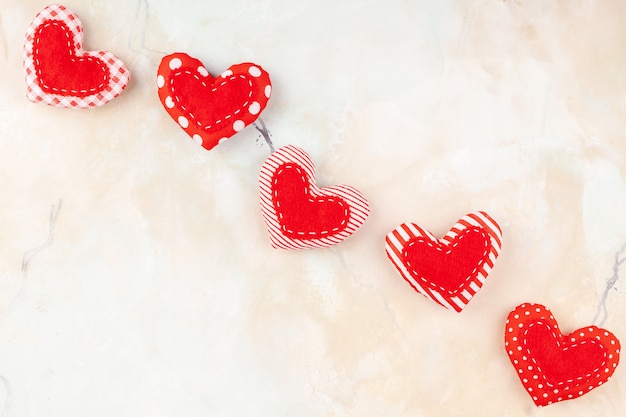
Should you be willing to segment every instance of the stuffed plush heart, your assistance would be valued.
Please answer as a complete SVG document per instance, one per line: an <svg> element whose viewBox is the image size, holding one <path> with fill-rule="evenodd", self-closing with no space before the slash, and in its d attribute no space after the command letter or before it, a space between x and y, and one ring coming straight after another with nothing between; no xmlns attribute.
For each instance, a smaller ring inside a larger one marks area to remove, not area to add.
<svg viewBox="0 0 626 417"><path fill-rule="evenodd" d="M42 102L50 105L71 108L90 108L103 105L119 95L126 87L130 78L130 73L121 60L111 53L104 51L82 51L83 27L77 15L61 5L49 5L37 15L27 30L24 48L24 61L27 89L27 98L33 102Z"/></svg>
<svg viewBox="0 0 626 417"><path fill-rule="evenodd" d="M357 230L364 222L369 214L369 204L360 192L351 187L342 185L319 189L315 184L315 175L314 166L309 156L299 148L289 145L276 150L263 164L260 174L260 192L262 213L269 231L271 243L274 248L295 249L314 247L327 247L341 242Z"/></svg>
<svg viewBox="0 0 626 417"><path fill-rule="evenodd" d="M474 212L462 217L442 239L438 239L429 232L412 223L403 223L386 236L386 254L404 279L418 292L447 308L460 312L483 285L500 252L502 234L499 226L486 212Z"/></svg>
<svg viewBox="0 0 626 417"><path fill-rule="evenodd" d="M508 315L505 331L505 346L510 360L517 372L518 377L537 406L544 406L560 401L576 398L605 383L611 377L619 362L620 342L610 331L594 326L589 326L576 330L568 335L562 335L557 323L550 311L542 305L529 303L518 306Z"/></svg>
<svg viewBox="0 0 626 417"><path fill-rule="evenodd" d="M271 84L269 76L259 65L248 63L234 65L217 77L212 77L201 61L181 52L165 56L161 61L157 75L158 94L161 102L168 113L190 137L207 149L210 149L255 121L266 106L271 93Z"/></svg>

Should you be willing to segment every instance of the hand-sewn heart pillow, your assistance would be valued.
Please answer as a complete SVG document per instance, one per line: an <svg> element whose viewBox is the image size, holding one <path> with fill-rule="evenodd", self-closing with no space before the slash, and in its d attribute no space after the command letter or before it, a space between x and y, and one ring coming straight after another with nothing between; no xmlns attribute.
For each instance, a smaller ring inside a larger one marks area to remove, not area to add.
<svg viewBox="0 0 626 417"><path fill-rule="evenodd" d="M91 108L103 105L119 95L127 87L130 77L130 73L121 60L110 52L104 51L84 51L82 46L83 36L83 26L77 15L61 5L49 5L37 15L27 30L24 48L24 61L27 89L27 98L34 103L41 102L49 105L70 108Z"/></svg>
<svg viewBox="0 0 626 417"><path fill-rule="evenodd" d="M158 69L157 78L158 93L161 102L168 113L188 135L205 148L210 150L224 140L232 136L255 121L267 105L271 92L271 84L269 76L259 65L248 63L233 65L219 76L214 78L199 60L182 53L173 53L163 58Z"/></svg>
<svg viewBox="0 0 626 417"><path fill-rule="evenodd" d="M590 326L578 329L567 335L562 334L555 319L549 310L542 305L527 303L518 306L508 315L505 331L505 347L512 365L517 370L517 375L536 405L540 407L561 401L579 397L608 381L614 372L619 362L620 344L617 338L609 331L595 326Z"/></svg>
<svg viewBox="0 0 626 417"><path fill-rule="evenodd" d="M369 214L369 204L362 194L351 186L340 185L326 188L318 188L315 184L315 168L309 156L302 149L289 145L277 150L263 163L260 174L260 194L262 213L269 231L271 242L273 248L294 249L331 246L341 242L357 230L365 221Z"/></svg>
<svg viewBox="0 0 626 417"><path fill-rule="evenodd" d="M418 292L447 308L460 312L480 289L492 268L500 252L502 235L499 225L486 212L473 212L460 219L442 239L438 239L428 231L412 223L403 223L386 236L386 254L404 279Z"/></svg>

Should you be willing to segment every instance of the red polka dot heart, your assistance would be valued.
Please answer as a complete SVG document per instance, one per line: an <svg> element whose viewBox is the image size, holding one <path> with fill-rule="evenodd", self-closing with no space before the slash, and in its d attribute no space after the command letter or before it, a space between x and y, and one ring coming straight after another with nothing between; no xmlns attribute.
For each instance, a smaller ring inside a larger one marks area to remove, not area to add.
<svg viewBox="0 0 626 417"><path fill-rule="evenodd" d="M543 305L526 303L517 307L508 316L505 329L505 349L520 381L538 407L579 397L607 382L619 363L620 343L610 331L593 326L584 327L564 336L551 313ZM318 187L315 182L315 168L310 156L303 150L289 144L272 153L262 166L259 175L260 204L272 247L284 249L323 248L340 243L354 233L364 224L370 213L369 203L357 189L346 185ZM485 212L477 211L462 217L441 240L415 223L403 223L388 233L385 240L387 256L400 275L417 292L448 309L461 312L483 286L500 253L503 233L497 222ZM269 75L259 64L245 63L234 65L214 77L201 61L184 53L178 52L165 56L158 67L156 78L159 99L167 113L187 135L208 150L253 124L267 106L273 89ZM83 27L77 16L62 5L50 5L37 15L27 30L24 48L24 66L28 97L31 101L69 108L89 108L103 105L118 96L129 82L130 73L119 58L107 51L84 51L82 47ZM273 150L268 133L261 120L262 132Z"/></svg>
<svg viewBox="0 0 626 417"><path fill-rule="evenodd" d="M609 331L595 326L590 326L578 329L567 335L562 334L554 317L544 305L527 303L517 307L507 317L505 331L505 346L509 358L519 378L536 405L543 406L565 400L576 398L604 384L613 374L619 362L620 344L617 338Z"/></svg>
<svg viewBox="0 0 626 417"><path fill-rule="evenodd" d="M158 69L157 78L158 95L163 106L167 112L190 137L207 149L211 149L223 141L232 136L254 122L265 108L271 95L271 85L269 74L256 64L248 63L233 65L216 78L212 76L201 61L184 53L174 53L164 57Z"/></svg>

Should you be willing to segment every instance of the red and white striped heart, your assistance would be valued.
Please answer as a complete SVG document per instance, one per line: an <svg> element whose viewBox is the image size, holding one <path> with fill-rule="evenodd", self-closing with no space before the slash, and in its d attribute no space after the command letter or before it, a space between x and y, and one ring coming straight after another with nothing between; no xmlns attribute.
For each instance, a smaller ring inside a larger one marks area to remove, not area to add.
<svg viewBox="0 0 626 417"><path fill-rule="evenodd" d="M164 108L170 116L190 137L207 149L211 149L223 141L232 136L254 122L265 108L271 95L271 85L269 74L257 64L247 63L233 65L217 77L213 77L200 61L184 53L173 53L163 58L158 69L157 77L158 95Z"/></svg>
<svg viewBox="0 0 626 417"><path fill-rule="evenodd" d="M130 73L121 60L109 51L84 51L82 45L84 31L80 20L77 15L61 5L49 5L37 15L27 30L24 48L24 61L27 89L27 98L33 102L42 102L49 105L71 108L90 108L103 105L119 95L126 87L130 78Z"/></svg>
<svg viewBox="0 0 626 417"><path fill-rule="evenodd" d="M502 235L499 225L486 212L478 211L469 214L461 218L442 239L438 239L428 231L413 223L403 223L388 234L386 238L386 254L404 279L418 292L447 308L460 312L482 287L500 252Z"/></svg>
<svg viewBox="0 0 626 417"><path fill-rule="evenodd" d="M325 188L318 188L315 184L315 168L308 154L295 146L289 145L276 150L262 165L259 179L261 208L269 232L271 243L274 248L295 249L331 246L341 242L355 232L365 221L369 214L369 204L362 194L351 186L341 185Z"/></svg>
<svg viewBox="0 0 626 417"><path fill-rule="evenodd" d="M592 325L578 329L567 335L562 335L556 320L547 308L539 304L524 303L518 306L507 317L505 331L505 348L518 377L536 405L540 407L566 400L577 398L606 383L613 374L619 362L620 354L620 342L610 331Z"/></svg>

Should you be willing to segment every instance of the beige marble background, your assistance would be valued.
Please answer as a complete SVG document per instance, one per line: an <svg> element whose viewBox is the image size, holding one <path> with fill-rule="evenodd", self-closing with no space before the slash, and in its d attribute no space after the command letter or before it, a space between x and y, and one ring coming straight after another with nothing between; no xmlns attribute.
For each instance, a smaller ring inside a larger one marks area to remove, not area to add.
<svg viewBox="0 0 626 417"><path fill-rule="evenodd" d="M519 382L502 348L505 315L522 301L539 302L552 309L565 333L592 323L605 325L626 343L626 289L620 269L606 299L606 316L596 314L626 239L626 3L620 0L524 1L466 1L108 0L67 0L64 4L79 14L86 28L86 49L110 49L125 61L133 74L130 86L119 98L98 110L72 111L27 102L21 61L24 30L47 2L36 0L0 0L0 417L137 416L617 416L626 414L626 365L619 366L611 382L579 399L537 410ZM277 146L292 144L305 148L317 163L319 185L346 183L357 187L371 200L372 216L357 234L333 249L292 252L271 250L258 205L257 170L270 151L252 127L209 152L197 146L169 118L156 98L155 71L163 54L182 50L203 60L212 72L219 73L235 62L256 61L271 73L274 94L263 116ZM485 286L461 315L443 309L410 290L384 256L384 235L400 222L413 220L441 236L462 214L479 209L488 211L504 227L503 253Z"/></svg>

